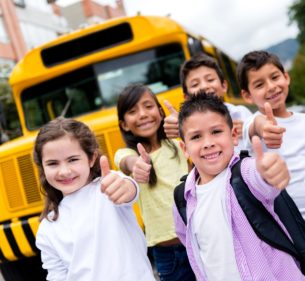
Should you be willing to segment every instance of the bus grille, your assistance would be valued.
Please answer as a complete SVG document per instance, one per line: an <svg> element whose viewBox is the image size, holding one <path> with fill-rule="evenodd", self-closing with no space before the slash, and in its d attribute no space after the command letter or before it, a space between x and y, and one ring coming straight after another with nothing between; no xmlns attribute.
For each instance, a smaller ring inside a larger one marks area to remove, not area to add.
<svg viewBox="0 0 305 281"><path fill-rule="evenodd" d="M9 208L13 209L24 205L22 194L20 191L17 174L13 160L8 160L10 161L6 161L1 164L1 170L3 177L4 186L7 197Z"/></svg>
<svg viewBox="0 0 305 281"><path fill-rule="evenodd" d="M42 200L37 182L33 164L30 154L17 157L16 162L12 158L12 160L5 161L0 164L4 187L9 209L13 210L17 208L24 207L37 202L41 202Z"/></svg>
<svg viewBox="0 0 305 281"><path fill-rule="evenodd" d="M30 155L23 155L25 156L18 157L18 163L21 177L27 202L29 204L36 202L41 200L40 194L35 175L34 170L33 163L31 158Z"/></svg>

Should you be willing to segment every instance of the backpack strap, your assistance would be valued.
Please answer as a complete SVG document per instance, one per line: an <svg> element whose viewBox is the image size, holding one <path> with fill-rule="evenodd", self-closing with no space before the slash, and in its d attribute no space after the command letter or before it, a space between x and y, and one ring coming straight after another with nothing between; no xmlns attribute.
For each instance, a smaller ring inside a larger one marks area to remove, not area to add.
<svg viewBox="0 0 305 281"><path fill-rule="evenodd" d="M186 201L184 197L185 186L185 182L187 177L187 175L185 175L179 180L182 181L178 186L177 185L174 191L174 200L178 211L185 225L187 225L186 205Z"/></svg>
<svg viewBox="0 0 305 281"><path fill-rule="evenodd" d="M301 270L304 275L305 273L305 222L301 214L296 205L292 199L289 195L285 189L280 194L275 200L274 205L274 209L280 219L285 226L291 237L298 253L300 257L301 266Z"/></svg>
<svg viewBox="0 0 305 281"><path fill-rule="evenodd" d="M244 181L241 174L240 168L242 159L240 159L232 168L232 175L230 181L236 197L248 221L252 227L254 231L259 238L267 243L273 247L283 251L291 255L301 262L300 257L294 245L283 230L274 219L270 213L266 209L260 201L253 195Z"/></svg>

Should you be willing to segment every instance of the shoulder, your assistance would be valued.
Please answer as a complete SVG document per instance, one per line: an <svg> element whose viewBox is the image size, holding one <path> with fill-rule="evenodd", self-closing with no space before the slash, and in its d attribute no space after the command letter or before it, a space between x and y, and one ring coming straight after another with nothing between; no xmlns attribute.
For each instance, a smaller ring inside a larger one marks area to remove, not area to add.
<svg viewBox="0 0 305 281"><path fill-rule="evenodd" d="M237 117L240 118L243 120L253 115L252 114L252 113L246 106L242 105L236 105L229 103L225 103L225 104L229 111L232 118L236 118L237 119L234 115L238 114L239 116Z"/></svg>
<svg viewBox="0 0 305 281"><path fill-rule="evenodd" d="M138 156L137 152L135 150L128 148L120 148L122 149L118 149L115 153L114 157L114 161L118 168L120 166L120 162L123 161L121 160L128 156Z"/></svg>
<svg viewBox="0 0 305 281"><path fill-rule="evenodd" d="M118 149L115 153L115 157L117 155L138 155L136 151L134 149L128 148L120 148L122 149Z"/></svg>

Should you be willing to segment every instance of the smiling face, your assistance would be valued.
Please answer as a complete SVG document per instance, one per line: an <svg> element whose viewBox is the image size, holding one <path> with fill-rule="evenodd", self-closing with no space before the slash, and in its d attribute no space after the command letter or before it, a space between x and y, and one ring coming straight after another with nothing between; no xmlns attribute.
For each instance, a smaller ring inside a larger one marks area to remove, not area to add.
<svg viewBox="0 0 305 281"><path fill-rule="evenodd" d="M289 90L290 78L287 72L283 73L274 65L270 63L266 64L257 70L249 70L247 74L248 78L248 91L242 89L242 94L244 99L249 102L255 103L260 111L264 114L264 103L269 102L273 110L273 114L278 117L285 117L289 116L289 112L287 111L285 102L288 95Z"/></svg>
<svg viewBox="0 0 305 281"><path fill-rule="evenodd" d="M46 179L51 186L62 192L64 196L72 193L80 189L88 183L90 172L90 168L92 168L96 159L95 155L92 160L89 160L88 156L80 146L79 142L75 139L65 134L65 136L55 140L47 142L42 149L42 165Z"/></svg>
<svg viewBox="0 0 305 281"><path fill-rule="evenodd" d="M227 167L234 152L234 147L238 142L237 135L234 129L230 129L224 116L218 113L210 111L206 111L204 112L196 112L186 119L183 124L182 129L184 133L184 141L181 141L181 146L187 158L190 158L196 167L200 175L200 185L210 181Z"/></svg>
<svg viewBox="0 0 305 281"><path fill-rule="evenodd" d="M227 85L226 80L222 83L215 69L205 66L201 66L199 67L194 69L190 71L185 81L185 83L188 93L191 94L197 93L199 90L203 90L207 93L214 93L219 97L223 97L227 90Z"/></svg>
<svg viewBox="0 0 305 281"><path fill-rule="evenodd" d="M122 129L128 132L129 130L134 135L140 137L148 138L152 144L157 141L157 131L161 124L163 117L160 110L152 96L149 92L145 92L141 97L137 103L124 114L124 121L121 121L121 125Z"/></svg>

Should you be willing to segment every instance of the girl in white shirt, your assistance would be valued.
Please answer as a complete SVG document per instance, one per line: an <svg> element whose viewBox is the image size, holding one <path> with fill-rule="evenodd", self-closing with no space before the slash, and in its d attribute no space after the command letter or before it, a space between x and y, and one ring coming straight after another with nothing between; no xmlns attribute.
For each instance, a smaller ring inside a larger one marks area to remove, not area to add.
<svg viewBox="0 0 305 281"><path fill-rule="evenodd" d="M115 172L110 171L108 161L105 156L100 157L98 146L95 136L85 124L75 120L60 117L50 122L41 128L36 140L34 150L34 158L39 170L42 189L45 196L45 206L41 216L42 220L36 238L36 245L41 251L41 256L44 268L48 271L47 280L59 280L88 281L105 280L114 281L155 280L146 253L146 247L144 235L138 225L131 206L138 196L138 186L129 178ZM104 178L98 178L102 173Z"/></svg>

